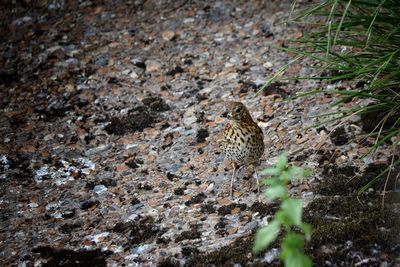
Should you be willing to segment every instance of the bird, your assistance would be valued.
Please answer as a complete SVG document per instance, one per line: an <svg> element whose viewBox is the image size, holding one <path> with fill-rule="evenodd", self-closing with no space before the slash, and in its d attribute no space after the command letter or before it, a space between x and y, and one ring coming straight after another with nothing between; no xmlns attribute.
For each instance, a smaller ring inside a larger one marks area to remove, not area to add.
<svg viewBox="0 0 400 267"><path fill-rule="evenodd" d="M242 102L229 101L225 102L225 106L228 120L223 132L222 146L225 153L225 157L233 163L233 171L230 183L230 196L233 197L233 184L235 176L242 167L249 166L253 166L258 188L258 194L260 191L259 182L259 178L255 168L256 164L264 152L264 148L263 133L261 129L252 118L248 110Z"/></svg>

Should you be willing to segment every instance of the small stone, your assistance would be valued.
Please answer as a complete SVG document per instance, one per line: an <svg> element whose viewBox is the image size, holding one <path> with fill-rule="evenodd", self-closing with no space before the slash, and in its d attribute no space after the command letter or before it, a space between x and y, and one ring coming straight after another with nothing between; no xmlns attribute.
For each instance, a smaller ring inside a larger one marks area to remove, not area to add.
<svg viewBox="0 0 400 267"><path fill-rule="evenodd" d="M123 75L127 75L131 73L131 70L130 69L126 69L122 71L121 74Z"/></svg>
<svg viewBox="0 0 400 267"><path fill-rule="evenodd" d="M274 261L276 261L279 257L280 252L279 249L275 248L272 249L265 253L265 255L263 259L263 261L270 264Z"/></svg>
<svg viewBox="0 0 400 267"><path fill-rule="evenodd" d="M128 170L129 168L129 166L125 164L120 164L116 166L116 167L117 172L123 172Z"/></svg>
<svg viewBox="0 0 400 267"><path fill-rule="evenodd" d="M37 208L39 205L37 203L31 202L30 204L29 202L29 207L33 208Z"/></svg>
<svg viewBox="0 0 400 267"><path fill-rule="evenodd" d="M107 58L103 56L99 56L95 61L94 63L97 65L102 67L107 66L109 61L108 58Z"/></svg>
<svg viewBox="0 0 400 267"><path fill-rule="evenodd" d="M129 77L133 79L136 79L140 76L134 71L132 71L129 75Z"/></svg>
<svg viewBox="0 0 400 267"><path fill-rule="evenodd" d="M161 63L157 62L159 61L153 60L148 60L145 62L146 68L146 72L150 72L151 73L156 72L160 72L160 71L162 67Z"/></svg>
<svg viewBox="0 0 400 267"><path fill-rule="evenodd" d="M196 20L193 18L185 18L183 21L184 24L192 23Z"/></svg>
<svg viewBox="0 0 400 267"><path fill-rule="evenodd" d="M259 224L258 221L253 221L249 222L247 225L246 223L245 230L245 231L249 231L252 232L257 229Z"/></svg>
<svg viewBox="0 0 400 267"><path fill-rule="evenodd" d="M164 31L162 34L162 38L166 41L172 41L175 37L176 36L175 32L171 31Z"/></svg>
<svg viewBox="0 0 400 267"><path fill-rule="evenodd" d="M133 58L131 61L131 63L137 67L142 69L146 69L146 65L143 59L141 58Z"/></svg>
<svg viewBox="0 0 400 267"><path fill-rule="evenodd" d="M241 209L239 208L241 207L237 207L233 209L232 208L231 213L233 215L239 213Z"/></svg>
<svg viewBox="0 0 400 267"><path fill-rule="evenodd" d="M237 233L238 229L237 227L233 227L229 229L228 230L227 232L231 235Z"/></svg>
<svg viewBox="0 0 400 267"><path fill-rule="evenodd" d="M110 144L104 144L106 145L101 145L95 148L90 149L85 152L85 156L90 156L100 153L104 152L111 148L113 146Z"/></svg>
<svg viewBox="0 0 400 267"><path fill-rule="evenodd" d="M273 64L271 62L267 62L262 65L266 68L272 68L273 66Z"/></svg>
<svg viewBox="0 0 400 267"><path fill-rule="evenodd" d="M183 123L187 126L189 126L196 122L197 120L196 116L192 116L190 117L184 118Z"/></svg>
<svg viewBox="0 0 400 267"><path fill-rule="evenodd" d="M93 190L94 193L99 195L107 191L108 190L106 186L102 185L96 185Z"/></svg>
<svg viewBox="0 0 400 267"><path fill-rule="evenodd" d="M223 206L227 205L231 203L231 200L227 198L220 198L222 199L218 199L218 204L222 206Z"/></svg>

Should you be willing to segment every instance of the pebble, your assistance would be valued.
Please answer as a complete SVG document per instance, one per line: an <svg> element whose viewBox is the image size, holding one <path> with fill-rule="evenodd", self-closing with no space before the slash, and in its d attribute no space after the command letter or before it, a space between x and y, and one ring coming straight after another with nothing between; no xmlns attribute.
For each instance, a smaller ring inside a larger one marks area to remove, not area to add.
<svg viewBox="0 0 400 267"><path fill-rule="evenodd" d="M31 202L30 204L29 202L29 207L33 208L37 208L39 205L37 203Z"/></svg>
<svg viewBox="0 0 400 267"><path fill-rule="evenodd" d="M155 60L148 60L145 62L146 68L146 72L152 73L156 72L160 72L162 67L161 63Z"/></svg>
<svg viewBox="0 0 400 267"><path fill-rule="evenodd" d="M104 152L108 150L112 147L112 144L103 144L105 145L101 145L95 148L90 149L84 152L84 155L87 156L91 156Z"/></svg>
<svg viewBox="0 0 400 267"><path fill-rule="evenodd" d="M162 38L166 41L172 41L175 37L176 35L174 31L164 31L162 34Z"/></svg>
<svg viewBox="0 0 400 267"><path fill-rule="evenodd" d="M278 248L274 248L266 252L264 256L263 261L270 264L275 261L279 259L280 250Z"/></svg>
<svg viewBox="0 0 400 267"><path fill-rule="evenodd" d="M105 193L108 189L106 186L102 185L96 185L93 190L94 193L98 195Z"/></svg>
<svg viewBox="0 0 400 267"><path fill-rule="evenodd" d="M134 71L132 71L129 75L129 77L133 79L136 79L140 76Z"/></svg>
<svg viewBox="0 0 400 267"><path fill-rule="evenodd" d="M197 123L197 119L196 116L190 116L192 117L188 117L184 118L183 123L187 126L189 126L195 123L196 121Z"/></svg>

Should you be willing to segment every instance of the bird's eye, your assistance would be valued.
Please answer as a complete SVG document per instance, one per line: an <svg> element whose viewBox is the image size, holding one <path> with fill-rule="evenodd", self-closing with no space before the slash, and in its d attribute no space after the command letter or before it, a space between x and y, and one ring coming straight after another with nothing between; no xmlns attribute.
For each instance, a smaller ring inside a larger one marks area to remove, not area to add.
<svg viewBox="0 0 400 267"><path fill-rule="evenodd" d="M235 112L240 112L242 110L242 106L238 106L235 108Z"/></svg>

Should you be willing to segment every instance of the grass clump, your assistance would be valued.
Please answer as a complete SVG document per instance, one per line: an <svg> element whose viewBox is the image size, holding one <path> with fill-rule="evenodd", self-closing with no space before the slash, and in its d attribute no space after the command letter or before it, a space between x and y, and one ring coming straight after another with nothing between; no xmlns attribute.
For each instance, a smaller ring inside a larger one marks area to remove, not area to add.
<svg viewBox="0 0 400 267"><path fill-rule="evenodd" d="M363 192L380 178L389 176L391 171L395 166L400 165L400 158L395 156L400 140L400 2L396 0L341 0L326 0L298 11L296 1L292 4L291 21L300 24L308 24L312 26L312 31L298 40L292 40L289 46L282 49L295 55L294 60L280 70L262 89L266 88L278 78L292 62L305 58L311 59L316 63L310 67L315 69L316 76L310 77L291 77L287 79L311 79L323 81L327 84L342 81L349 81L346 89L338 89L320 88L297 95L295 98L315 95L320 93L340 95L341 99L332 105L342 107L337 111L321 115L323 121L319 125L340 120L342 121L358 114L363 120L374 121L373 123L366 123L371 127L362 127L368 131L364 138L372 136L376 140L364 156L374 152L377 148L384 144L389 144L393 152L393 156L389 167L359 190ZM357 104L344 107L349 101Z"/></svg>

